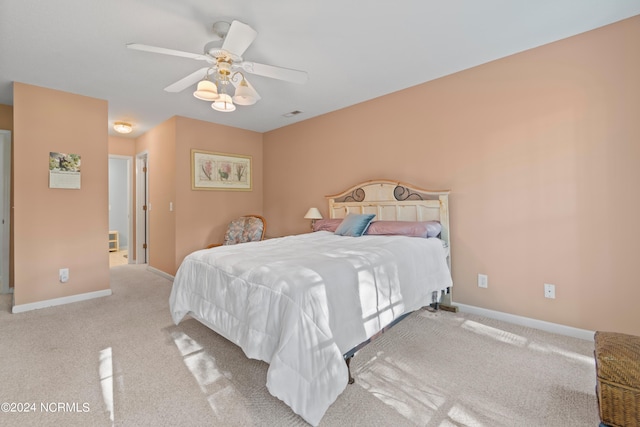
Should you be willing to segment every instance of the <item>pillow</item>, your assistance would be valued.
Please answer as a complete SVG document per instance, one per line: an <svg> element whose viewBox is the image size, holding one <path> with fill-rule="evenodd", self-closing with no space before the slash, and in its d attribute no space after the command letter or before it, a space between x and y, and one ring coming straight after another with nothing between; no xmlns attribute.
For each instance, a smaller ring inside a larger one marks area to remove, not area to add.
<svg viewBox="0 0 640 427"><path fill-rule="evenodd" d="M262 237L263 233L263 228L264 224L262 219L254 217L245 217L244 229L242 233L242 242L260 241Z"/></svg>
<svg viewBox="0 0 640 427"><path fill-rule="evenodd" d="M245 217L239 217L241 218L234 219L229 225L225 233L224 241L223 245L231 245L236 244L242 242L246 219Z"/></svg>
<svg viewBox="0 0 640 427"><path fill-rule="evenodd" d="M313 231L326 231L335 232L338 227L343 220L342 217L338 219L320 219L315 221L313 225Z"/></svg>
<svg viewBox="0 0 640 427"><path fill-rule="evenodd" d="M366 234L371 235L402 235L412 237L420 237L424 238L433 237L437 237L440 233L442 228L441 224L437 221L373 221L366 231Z"/></svg>
<svg viewBox="0 0 640 427"><path fill-rule="evenodd" d="M369 226L371 222L375 216L375 214L348 214L343 220L338 227L335 232L335 234L345 236L358 237L363 235Z"/></svg>
<svg viewBox="0 0 640 427"><path fill-rule="evenodd" d="M428 238L441 236L440 235L442 230L442 226L440 222L438 221L426 221L427 231L427 236Z"/></svg>

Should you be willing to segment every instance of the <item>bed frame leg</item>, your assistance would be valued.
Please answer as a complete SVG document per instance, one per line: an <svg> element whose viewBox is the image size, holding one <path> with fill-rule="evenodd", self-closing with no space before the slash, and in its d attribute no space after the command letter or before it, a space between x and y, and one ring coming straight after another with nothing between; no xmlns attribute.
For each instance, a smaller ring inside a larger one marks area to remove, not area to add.
<svg viewBox="0 0 640 427"><path fill-rule="evenodd" d="M453 305L451 299L451 289L450 286L442 296L440 304L440 308L443 310L453 312L458 312L458 306Z"/></svg>
<svg viewBox="0 0 640 427"><path fill-rule="evenodd" d="M352 377L350 367L350 362L353 356L351 356L345 359L348 371L348 384L353 384L355 381L356 380Z"/></svg>

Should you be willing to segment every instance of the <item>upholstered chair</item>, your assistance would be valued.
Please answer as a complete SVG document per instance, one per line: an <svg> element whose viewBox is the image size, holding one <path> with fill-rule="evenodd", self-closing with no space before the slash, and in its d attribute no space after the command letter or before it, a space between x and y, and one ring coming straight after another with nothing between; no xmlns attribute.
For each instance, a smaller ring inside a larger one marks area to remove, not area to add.
<svg viewBox="0 0 640 427"><path fill-rule="evenodd" d="M233 220L229 224L225 233L224 242L212 244L207 246L207 248L211 248L224 245L230 245L254 241L259 241L264 239L266 228L266 221L261 215L246 215Z"/></svg>

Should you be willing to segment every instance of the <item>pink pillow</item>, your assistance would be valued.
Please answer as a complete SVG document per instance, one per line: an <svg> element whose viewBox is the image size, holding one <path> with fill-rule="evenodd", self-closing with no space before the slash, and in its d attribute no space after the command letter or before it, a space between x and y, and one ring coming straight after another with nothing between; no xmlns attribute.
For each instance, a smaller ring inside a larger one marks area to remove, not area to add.
<svg viewBox="0 0 640 427"><path fill-rule="evenodd" d="M313 227L313 231L326 231L335 232L338 227L343 220L341 217L337 219L320 219L315 221Z"/></svg>
<svg viewBox="0 0 640 427"><path fill-rule="evenodd" d="M441 224L436 221L373 221L370 225L365 234L370 235L402 235L412 237L421 237L425 238L430 237L437 237L441 231Z"/></svg>

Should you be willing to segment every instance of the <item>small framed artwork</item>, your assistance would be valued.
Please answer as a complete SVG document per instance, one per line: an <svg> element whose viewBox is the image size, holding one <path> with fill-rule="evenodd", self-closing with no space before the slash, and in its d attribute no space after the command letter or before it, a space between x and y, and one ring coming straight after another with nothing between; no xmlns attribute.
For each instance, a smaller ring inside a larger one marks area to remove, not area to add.
<svg viewBox="0 0 640 427"><path fill-rule="evenodd" d="M55 152L50 152L49 157L49 188L74 189L81 189L81 156L77 154L71 154Z"/></svg>
<svg viewBox="0 0 640 427"><path fill-rule="evenodd" d="M243 155L220 153L191 149L191 158L192 190L217 190L252 191L252 157Z"/></svg>

